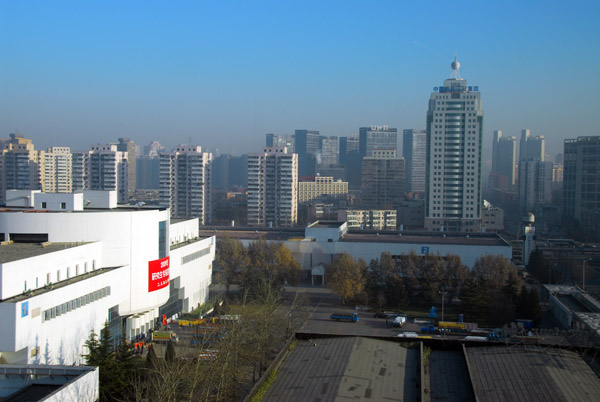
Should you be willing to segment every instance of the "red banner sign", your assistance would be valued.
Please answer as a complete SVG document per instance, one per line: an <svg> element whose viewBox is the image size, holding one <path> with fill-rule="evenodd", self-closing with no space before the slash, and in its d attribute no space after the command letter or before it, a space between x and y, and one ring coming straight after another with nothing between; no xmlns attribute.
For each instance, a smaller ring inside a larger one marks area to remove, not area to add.
<svg viewBox="0 0 600 402"><path fill-rule="evenodd" d="M149 271L148 292L152 292L163 288L169 285L170 269L170 257L166 257L158 260L149 261Z"/></svg>

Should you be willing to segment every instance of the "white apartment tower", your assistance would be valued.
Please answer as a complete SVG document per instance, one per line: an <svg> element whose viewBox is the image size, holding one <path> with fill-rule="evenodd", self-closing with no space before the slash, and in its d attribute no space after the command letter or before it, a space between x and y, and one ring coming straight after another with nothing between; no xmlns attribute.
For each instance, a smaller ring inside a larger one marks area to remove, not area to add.
<svg viewBox="0 0 600 402"><path fill-rule="evenodd" d="M171 152L160 153L160 172L159 176L160 190L160 201L161 205L169 207L171 211L171 216L175 218L198 218L201 225L209 224L211 216L211 168L213 157L212 153L203 152L200 146L179 145Z"/></svg>
<svg viewBox="0 0 600 402"><path fill-rule="evenodd" d="M482 191L481 186L481 155L483 114L479 89L475 86L467 86L467 81L461 78L459 74L460 63L456 59L451 64L453 76L445 81L443 87L436 87L430 98L427 116L427 157L425 226L426 230L443 231L478 232L481 224Z"/></svg>
<svg viewBox="0 0 600 402"><path fill-rule="evenodd" d="M248 193L247 222L249 226L293 227L297 222L298 196L298 155L294 153L288 153L287 147L265 147L262 153L248 155Z"/></svg>
<svg viewBox="0 0 600 402"><path fill-rule="evenodd" d="M105 145L92 145L88 157L88 181L90 190L99 190L108 191L113 190L117 191L117 195L118 203L125 204L128 202L128 152L117 151L117 144L109 144Z"/></svg>
<svg viewBox="0 0 600 402"><path fill-rule="evenodd" d="M44 191L52 193L71 193L73 190L72 155L69 147L52 147L47 149L44 160L43 168L44 172L43 176L44 180Z"/></svg>

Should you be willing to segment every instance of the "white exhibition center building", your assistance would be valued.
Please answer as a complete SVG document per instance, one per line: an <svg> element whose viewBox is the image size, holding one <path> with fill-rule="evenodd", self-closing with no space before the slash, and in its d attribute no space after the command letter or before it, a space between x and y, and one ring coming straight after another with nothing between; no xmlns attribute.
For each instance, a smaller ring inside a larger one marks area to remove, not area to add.
<svg viewBox="0 0 600 402"><path fill-rule="evenodd" d="M0 362L12 364L51 364L70 365L83 363L84 343L92 330L99 334L107 319L113 336L119 337L123 330L129 339L154 327L157 318L191 310L207 301L215 250L215 236L199 237L199 219L171 221L169 209L117 205L115 192L86 191L72 194L53 194L30 191L7 191L7 207L0 210L0 341Z"/></svg>

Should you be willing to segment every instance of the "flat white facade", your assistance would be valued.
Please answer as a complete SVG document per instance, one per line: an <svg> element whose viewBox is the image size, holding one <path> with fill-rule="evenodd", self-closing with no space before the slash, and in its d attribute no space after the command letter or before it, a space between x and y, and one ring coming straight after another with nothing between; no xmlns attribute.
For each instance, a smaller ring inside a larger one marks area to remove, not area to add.
<svg viewBox="0 0 600 402"><path fill-rule="evenodd" d="M174 224L174 236L170 237L170 216L168 209L117 208L118 209L59 212L39 212L9 211L0 213L0 233L5 241L0 250L0 318L4 324L0 329L0 356L12 363L63 364L77 364L82 362L82 346L92 329L98 333L107 319L110 324L113 337L119 337L121 328L126 329L126 335L130 338L153 327L158 317L187 311L207 301L215 249L213 237L199 238L197 218ZM38 243L10 243L10 239L43 239Z"/></svg>
<svg viewBox="0 0 600 402"><path fill-rule="evenodd" d="M296 224L298 216L298 154L289 153L286 147L265 147L262 154L248 154L248 184L247 221L249 226L291 227Z"/></svg>
<svg viewBox="0 0 600 402"><path fill-rule="evenodd" d="M460 65L456 60L451 64L454 71L453 78L445 80L443 87L436 87L431 95L427 115L427 164L426 189L425 229L435 231L476 232L480 230L482 199L481 176L481 158L483 114L478 87L467 86L467 81L459 77L458 72Z"/></svg>

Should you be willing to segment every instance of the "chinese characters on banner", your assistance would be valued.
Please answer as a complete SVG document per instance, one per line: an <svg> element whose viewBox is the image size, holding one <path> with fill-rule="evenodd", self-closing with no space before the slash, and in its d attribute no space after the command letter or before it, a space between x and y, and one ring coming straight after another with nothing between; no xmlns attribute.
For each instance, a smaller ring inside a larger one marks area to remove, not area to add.
<svg viewBox="0 0 600 402"><path fill-rule="evenodd" d="M152 292L163 288L169 285L170 269L170 257L165 257L165 258L153 261L149 261L149 271L148 292Z"/></svg>

